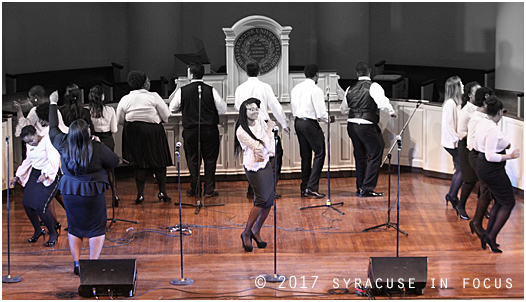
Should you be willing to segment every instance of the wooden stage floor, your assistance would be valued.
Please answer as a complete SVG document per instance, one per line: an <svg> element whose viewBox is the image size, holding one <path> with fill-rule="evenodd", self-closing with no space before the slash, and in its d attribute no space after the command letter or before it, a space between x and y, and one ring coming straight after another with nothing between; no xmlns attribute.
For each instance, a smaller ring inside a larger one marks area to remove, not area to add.
<svg viewBox="0 0 526 302"><path fill-rule="evenodd" d="M145 203L134 205L136 191L132 174L117 177L121 204L115 211L115 218L139 221L139 225L123 222L114 223L108 233L100 259L137 259L137 285L134 299L154 300L167 299L364 299L355 294L354 283L356 278L366 281L369 257L396 257L397 232L393 228L362 232L366 228L387 222L387 197L361 198L355 194L355 178L331 178L331 201L345 203L338 207L345 215L328 208L298 210L303 206L325 204L325 199L306 199L299 196L299 179L283 180L277 185L282 198L278 199L277 232L277 273L289 277L284 283L267 283L264 288L256 288L254 276L274 273L273 212L269 216L261 235L269 244L267 248L245 253L241 245L240 234L253 203L246 198L246 182L217 182L218 197L203 200L205 204L225 202L225 206L204 208L196 215L191 207L183 207L183 223L192 226L192 235L183 237L184 276L196 282L188 286L173 286L169 281L181 277L180 238L168 228L179 224L179 210L174 203L177 199L177 183L168 183L168 191L173 200L170 204L157 201L157 185L149 178L145 192ZM404 172L401 178L401 193L400 229L407 232L408 236L400 235L399 252L400 257L420 256L428 257L427 283L424 295L407 294L401 298L416 299L495 299L524 297L524 206L523 193L516 195L517 204L497 240L504 252L500 255L481 248L479 239L469 231L469 221L459 219L450 205L446 207L444 197L451 181L425 176L419 173ZM34 233L21 204L22 189L18 187L10 198L11 274L22 276L22 282L2 285L2 300L82 299L76 293L81 280L74 274L66 233L59 237L58 244L51 248L43 246L42 238L32 245L26 241ZM2 222L3 276L8 274L6 201L4 193ZM396 175L392 180L392 222L396 222ZM466 210L471 217L475 212L476 194L471 194ZM387 174L381 173L377 191L387 192ZM195 204L196 199L184 195L189 183L182 183L182 202ZM327 290L347 287L351 292L346 294L330 295ZM57 213L64 228L67 224L64 211L57 203ZM88 245L85 240L81 258L89 259ZM327 178L320 180L320 192L327 192ZM108 217L112 218L112 209L108 206ZM391 297L381 296L376 299L387 299Z"/></svg>

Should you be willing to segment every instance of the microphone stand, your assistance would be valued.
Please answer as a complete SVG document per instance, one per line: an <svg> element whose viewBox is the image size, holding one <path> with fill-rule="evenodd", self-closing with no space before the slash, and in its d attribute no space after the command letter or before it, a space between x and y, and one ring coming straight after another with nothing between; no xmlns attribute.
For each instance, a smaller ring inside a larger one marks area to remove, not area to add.
<svg viewBox="0 0 526 302"><path fill-rule="evenodd" d="M327 86L327 95L328 109L329 121L327 124L327 132L328 160L328 170L327 174L328 180L328 198L325 204L312 206L300 207L300 211L301 210L312 208L325 207L330 208L338 212L343 215L345 215L345 213L338 209L332 206L335 205L343 205L343 202L333 203L331 203L330 194L331 194L330 187L330 132L330 126L331 122L330 109L330 103L329 90Z"/></svg>
<svg viewBox="0 0 526 302"><path fill-rule="evenodd" d="M9 197L10 193L9 182L10 184L9 177L9 137L6 137L6 148L7 164L6 162L7 171L6 169L7 175L7 236L8 268L8 275L2 276L2 283L17 283L23 280L19 275L11 276L10 255L10 221L9 217L10 207Z"/></svg>
<svg viewBox="0 0 526 302"><path fill-rule="evenodd" d="M118 221L131 223L138 224L139 224L139 221L134 221L123 219L119 219L115 218L115 214L116 200L115 189L113 189L112 192L112 218L107 219L107 221L111 221L107 229L107 231L111 230L112 225ZM113 176L112 181L113 188L115 188L115 179L116 177L115 173L115 169L112 169Z"/></svg>
<svg viewBox="0 0 526 302"><path fill-rule="evenodd" d="M387 222L383 224L364 229L361 232L365 232L382 227L390 228L394 228L399 232L407 236L407 233L399 229L399 210L400 204L399 200L400 188L400 154L402 146L402 142L401 141L402 135L418 108L422 103L421 101L418 101L414 110L397 137L395 142L392 145L387 155L384 159L380 167L382 167L388 159L388 201ZM391 207L391 157L392 157L391 153L396 145L398 145L398 180L397 197L398 199L397 204L398 210L397 221L397 225L392 224L390 219ZM398 240L399 234L397 234L397 257L398 255Z"/></svg>
<svg viewBox="0 0 526 302"><path fill-rule="evenodd" d="M180 153L179 151L181 144L179 141L176 145L176 150L175 154L177 159L178 181L178 185L179 207L179 226L173 228L178 228L180 237L181 272L181 279L174 279L170 281L170 284L175 285L190 285L194 283L193 279L188 278L184 278L184 274L183 251L183 233L182 214L181 193L180 170Z"/></svg>
<svg viewBox="0 0 526 302"><path fill-rule="evenodd" d="M268 274L257 276L262 277L268 282L282 282L288 279L283 275L277 274L277 222L276 224L277 218L277 199L276 195L277 187L277 176L276 157L274 160L274 275L268 275ZM278 131L274 129L275 150L277 150L278 138Z"/></svg>
<svg viewBox="0 0 526 302"><path fill-rule="evenodd" d="M193 204L188 204L184 203L181 205L196 207L195 214L199 213L201 208L205 208L205 204L201 202L201 185L200 178L201 170L200 172L201 164L201 143L200 138L201 130L200 132L201 126L201 106L202 92L201 85L199 85L198 88L198 98L199 96L198 105L198 116L199 114L198 121L198 154L197 185L199 189L197 196L198 199L195 205ZM209 204L208 207L217 206L224 206L224 204Z"/></svg>

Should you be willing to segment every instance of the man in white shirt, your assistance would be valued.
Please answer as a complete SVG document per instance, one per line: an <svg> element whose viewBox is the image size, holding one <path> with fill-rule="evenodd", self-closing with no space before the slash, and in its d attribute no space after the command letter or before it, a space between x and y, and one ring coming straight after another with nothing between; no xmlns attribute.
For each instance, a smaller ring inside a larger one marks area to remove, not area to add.
<svg viewBox="0 0 526 302"><path fill-rule="evenodd" d="M345 98L342 102L341 109L342 114L348 114L348 123L347 130L353 144L356 167L356 180L357 194L362 197L372 197L383 196L384 193L374 192L377 183L383 152L385 145L380 128L378 126L380 109L389 113L392 117L396 117L396 113L389 102L389 99L385 96L383 88L377 83L373 83L370 78L370 70L365 62L359 62L356 67L358 82L353 86L348 88L345 93Z"/></svg>
<svg viewBox="0 0 526 302"><path fill-rule="evenodd" d="M191 189L186 192L188 196L201 196L201 184L196 182L200 171L200 163L201 155L203 160L205 173L204 194L207 198L218 196L218 192L215 189L215 174L217 161L219 153L219 132L218 127L219 119L218 114L225 114L227 107L226 103L212 86L205 84L202 80L204 73L204 68L202 64L198 63L190 63L189 68L190 74L192 78L191 83L174 91L169 98L170 102L169 109L173 112L181 111L182 117L184 148L187 163L191 176ZM199 145L199 141L201 154L198 153Z"/></svg>
<svg viewBox="0 0 526 302"><path fill-rule="evenodd" d="M259 114L266 120L269 120L268 108L269 106L274 116L282 126L284 131L288 134L290 130L286 116L280 103L276 97L270 85L261 81L257 77L260 72L260 67L258 63L254 61L246 64L246 70L248 77L247 81L236 88L235 95L235 109L238 111L243 102L250 98L255 98L261 101ZM271 158L272 167L276 169L277 178L276 182L279 180L282 163L283 151L280 137L278 135L278 139L276 151L276 156ZM254 198L254 192L249 184L247 195L247 198L252 199ZM279 198L280 194L275 196Z"/></svg>
<svg viewBox="0 0 526 302"><path fill-rule="evenodd" d="M319 180L323 166L325 157L325 140L323 132L318 122L318 118L329 123L329 116L324 101L324 95L322 89L317 86L318 74L318 67L314 64L310 64L305 67L304 72L306 80L296 85L291 92L291 103L292 113L295 118L295 130L299 141L302 173L301 194L302 197L311 197L322 198L326 195L319 192ZM314 160L311 158L314 150ZM331 117L332 123L335 117Z"/></svg>

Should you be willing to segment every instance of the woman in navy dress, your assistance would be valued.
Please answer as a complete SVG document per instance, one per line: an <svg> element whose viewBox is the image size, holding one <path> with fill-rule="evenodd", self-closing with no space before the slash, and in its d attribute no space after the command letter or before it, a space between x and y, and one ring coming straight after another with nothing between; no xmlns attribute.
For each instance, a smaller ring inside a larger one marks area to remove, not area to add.
<svg viewBox="0 0 526 302"><path fill-rule="evenodd" d="M105 192L109 187L107 169L112 169L118 165L119 160L118 156L102 143L92 140L88 124L81 118L70 123L68 135L63 133L58 129L57 109L58 94L55 90L50 97L50 108L49 117L50 127L49 134L53 145L61 155L61 164L63 175L59 183L59 188L63 195L68 223L68 237L70 248L74 263L74 273L79 274L79 259L83 238L89 238L90 254L90 259L98 259L104 243L107 217Z"/></svg>

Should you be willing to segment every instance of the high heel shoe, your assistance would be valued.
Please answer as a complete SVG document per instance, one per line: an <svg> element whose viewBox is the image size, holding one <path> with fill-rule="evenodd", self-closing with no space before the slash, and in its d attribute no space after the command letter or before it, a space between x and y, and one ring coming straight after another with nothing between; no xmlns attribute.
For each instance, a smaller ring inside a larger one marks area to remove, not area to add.
<svg viewBox="0 0 526 302"><path fill-rule="evenodd" d="M445 197L446 201L446 208L448 204L448 202L451 203L452 206L455 210L457 207L457 202L456 200L451 198L448 193L447 195L446 193Z"/></svg>
<svg viewBox="0 0 526 302"><path fill-rule="evenodd" d="M488 244L490 248L493 253L502 253L502 250L499 249L497 245L495 240L491 240L488 236L485 236L484 239L484 245ZM485 250L485 247L484 248Z"/></svg>
<svg viewBox="0 0 526 302"><path fill-rule="evenodd" d="M136 205L140 204L144 201L144 197L142 196L138 196L136 200L135 199L135 203Z"/></svg>
<svg viewBox="0 0 526 302"><path fill-rule="evenodd" d="M80 275L80 265L79 261L74 261L74 271L73 271L75 275Z"/></svg>
<svg viewBox="0 0 526 302"><path fill-rule="evenodd" d="M172 199L168 196L165 194L167 193L159 192L158 197L160 202L162 199L165 202L170 202Z"/></svg>
<svg viewBox="0 0 526 302"><path fill-rule="evenodd" d="M40 237L45 235L46 231L43 229L41 229L41 231L36 237L34 236L28 239L28 242L33 243L37 242Z"/></svg>
<svg viewBox="0 0 526 302"><path fill-rule="evenodd" d="M243 247L246 253L247 252L252 252L253 250L253 246L251 245L245 245L243 238L243 234L240 235L242 242Z"/></svg>
<svg viewBox="0 0 526 302"><path fill-rule="evenodd" d="M472 234L476 233L479 238L483 238L482 237L484 233L485 232L481 232L479 233L476 228L473 219L471 222L470 220L469 227L470 225L471 234Z"/></svg>
<svg viewBox="0 0 526 302"><path fill-rule="evenodd" d="M117 196L115 196L115 207L119 207L120 198Z"/></svg>
<svg viewBox="0 0 526 302"><path fill-rule="evenodd" d="M45 246L50 247L54 246L56 243L56 242L58 239L58 235L57 238L56 238L53 240L48 240L45 244ZM50 237L51 239L51 236Z"/></svg>
<svg viewBox="0 0 526 302"><path fill-rule="evenodd" d="M54 226L55 230L56 231L59 236L61 231L61 226L60 222L56 222Z"/></svg>
<svg viewBox="0 0 526 302"><path fill-rule="evenodd" d="M462 208L457 206L458 207L454 209L457 211L457 216L461 216L459 217L464 220L469 220L470 218L466 212L465 209Z"/></svg>
<svg viewBox="0 0 526 302"><path fill-rule="evenodd" d="M262 248L261 249L266 247L267 246L267 242L262 241L258 241L254 234L251 231L251 239L253 239L256 243L258 248Z"/></svg>
<svg viewBox="0 0 526 302"><path fill-rule="evenodd" d="M484 250L486 250L486 244L485 239L486 235L484 234L483 233L480 239L481 241L481 248Z"/></svg>

